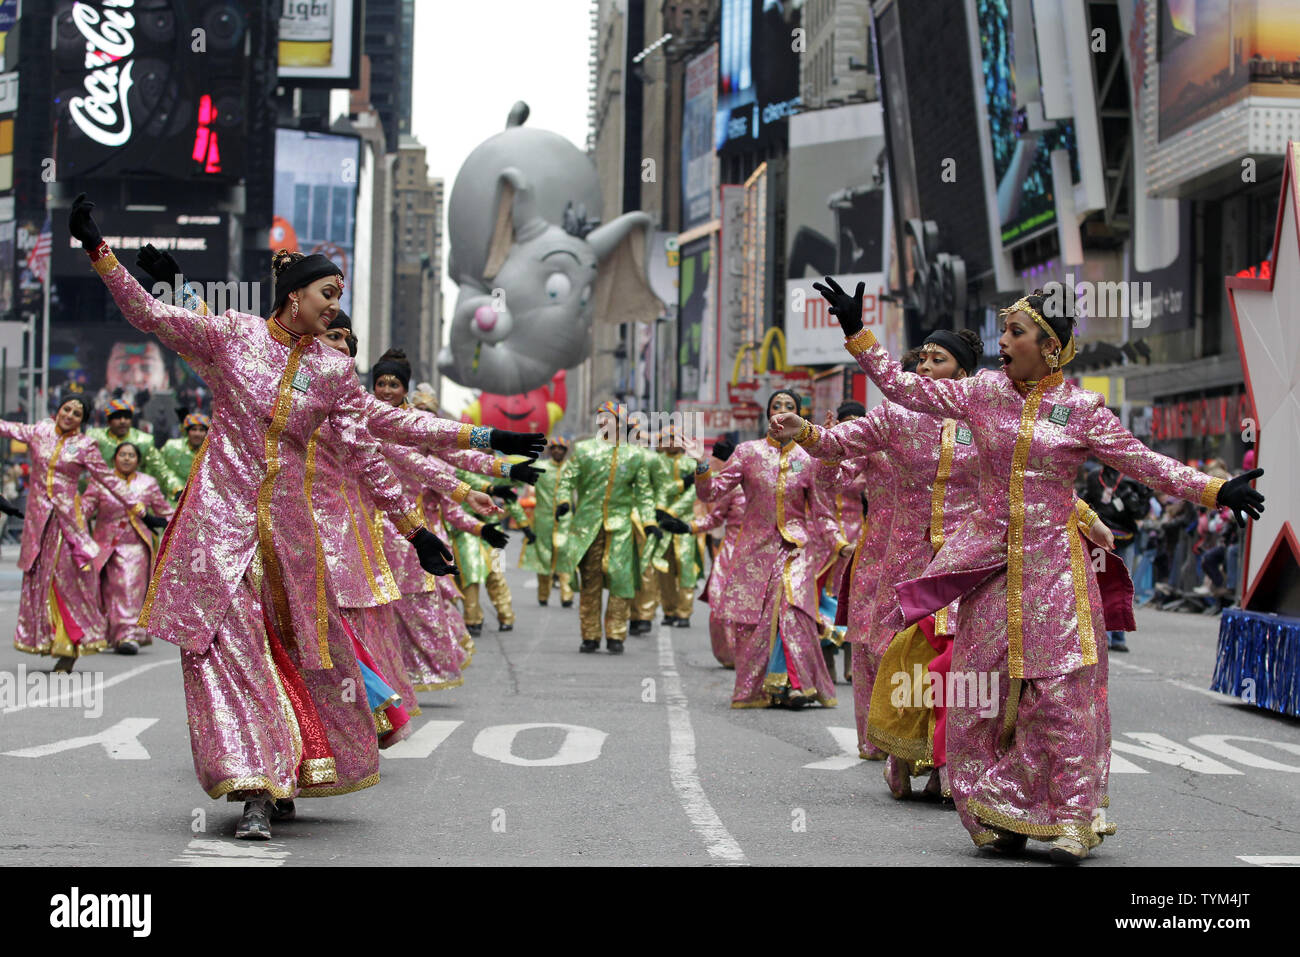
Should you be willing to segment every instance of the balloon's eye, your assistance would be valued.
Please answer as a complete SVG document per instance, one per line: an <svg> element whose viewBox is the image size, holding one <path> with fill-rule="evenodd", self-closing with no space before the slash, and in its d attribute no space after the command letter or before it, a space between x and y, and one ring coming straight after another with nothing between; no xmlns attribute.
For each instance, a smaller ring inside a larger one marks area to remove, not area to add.
<svg viewBox="0 0 1300 957"><path fill-rule="evenodd" d="M558 301L568 295L571 289L570 279L563 273L554 273L546 280L545 289L548 298L552 301Z"/></svg>

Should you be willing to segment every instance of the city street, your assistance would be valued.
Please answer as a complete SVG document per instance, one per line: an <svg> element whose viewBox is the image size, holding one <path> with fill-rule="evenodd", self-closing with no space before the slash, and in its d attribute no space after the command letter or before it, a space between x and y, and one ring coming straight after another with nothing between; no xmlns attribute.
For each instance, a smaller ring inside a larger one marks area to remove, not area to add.
<svg viewBox="0 0 1300 957"><path fill-rule="evenodd" d="M645 638L630 638L625 656L579 655L576 609L538 608L531 574L509 572L519 621L511 633L498 634L491 611L463 688L421 695L416 734L382 756L380 785L349 797L298 801L298 820L276 825L270 843L236 841L231 837L240 806L205 798L193 775L176 647L158 643L135 657L102 655L79 662L77 671L103 675L102 715L90 716L79 700L48 709L22 689L0 702L0 775L8 786L0 820L0 865L133 866L507 864L701 865L718 864L1048 866L1040 849L1019 862L991 859L973 847L952 812L932 803L891 800L878 765L856 758L851 687L842 683L839 708L797 712L729 709L732 673L716 666L708 647L706 606L698 602L691 629L660 629ZM1131 654L1111 656L1110 700L1114 738L1109 817L1120 826L1084 867L1300 864L1300 823L1295 816L1295 787L1300 778L1300 723L1209 692L1219 619L1138 609ZM0 567L0 680L12 682L19 666L45 673L52 661L21 654L10 646L18 603L17 547L6 545Z"/></svg>

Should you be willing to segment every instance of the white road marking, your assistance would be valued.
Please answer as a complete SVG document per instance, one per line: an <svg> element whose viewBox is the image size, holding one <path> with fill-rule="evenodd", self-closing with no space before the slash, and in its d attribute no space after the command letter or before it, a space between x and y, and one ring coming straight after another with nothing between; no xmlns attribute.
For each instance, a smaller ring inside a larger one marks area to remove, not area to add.
<svg viewBox="0 0 1300 957"><path fill-rule="evenodd" d="M111 758L119 760L148 760L150 755L137 736L157 722L158 718L127 718L95 735L71 738L29 748L5 752L5 756L32 758L44 757L97 744L102 746Z"/></svg>
<svg viewBox="0 0 1300 957"><path fill-rule="evenodd" d="M401 759L420 759L429 757L438 746L458 727L464 722L460 721L430 721L417 730L408 738L380 752L381 757Z"/></svg>
<svg viewBox="0 0 1300 957"><path fill-rule="evenodd" d="M1176 679L1168 678L1164 680L1170 684L1183 689L1193 691L1219 701L1239 701L1242 700L1232 695L1228 695Z"/></svg>
<svg viewBox="0 0 1300 957"><path fill-rule="evenodd" d="M98 685L96 691L108 688L155 668L165 665L179 663L179 658L171 658L138 666L104 681ZM27 702L4 709L0 714L8 714L20 711L30 707L56 707L75 697L81 696L84 700L85 690L67 692L58 696L47 705L44 699Z"/></svg>
<svg viewBox="0 0 1300 957"><path fill-rule="evenodd" d="M1195 751L1177 742L1155 733L1126 732L1125 736L1141 743L1135 745L1112 738L1112 752L1119 751L1199 773L1223 775L1239 775L1243 773Z"/></svg>
<svg viewBox="0 0 1300 957"><path fill-rule="evenodd" d="M1263 856L1238 856L1239 860L1259 866L1272 867L1300 867L1300 856L1276 855L1267 855Z"/></svg>
<svg viewBox="0 0 1300 957"><path fill-rule="evenodd" d="M1153 669L1143 667L1131 664L1125 661L1117 660L1112 656L1108 661L1110 667L1117 667L1123 670L1138 673L1154 673Z"/></svg>
<svg viewBox="0 0 1300 957"><path fill-rule="evenodd" d="M475 738L472 747L474 753L506 764L527 767L552 767L586 763L599 758L607 733L590 727L556 723L534 723L494 726L483 729ZM542 728L554 728L564 730L565 736L557 752L549 758L534 759L522 758L513 753L512 748L515 738L520 732Z"/></svg>
<svg viewBox="0 0 1300 957"><path fill-rule="evenodd" d="M804 765L803 769L836 770L844 770L856 766L861 763L858 746L857 728L834 727L828 726L827 731L831 734L840 750L840 754Z"/></svg>
<svg viewBox="0 0 1300 957"><path fill-rule="evenodd" d="M183 855L171 861L184 866L215 867L281 867L290 855L289 850L283 850L284 845L274 842L259 842L227 841L207 839L193 839L188 845Z"/></svg>
<svg viewBox="0 0 1300 957"><path fill-rule="evenodd" d="M658 632L659 665L664 683L669 724L669 762L670 778L694 831L703 838L710 856L727 864L748 864L743 851L726 829L705 794L697 773L696 742L680 677L676 670L671 631L661 627Z"/></svg>
<svg viewBox="0 0 1300 957"><path fill-rule="evenodd" d="M1189 738L1190 744L1249 767L1300 774L1300 765L1284 763L1260 756L1228 742L1235 741L1269 745L1282 751L1295 755L1300 755L1300 745L1292 743L1240 735L1200 735Z"/></svg>

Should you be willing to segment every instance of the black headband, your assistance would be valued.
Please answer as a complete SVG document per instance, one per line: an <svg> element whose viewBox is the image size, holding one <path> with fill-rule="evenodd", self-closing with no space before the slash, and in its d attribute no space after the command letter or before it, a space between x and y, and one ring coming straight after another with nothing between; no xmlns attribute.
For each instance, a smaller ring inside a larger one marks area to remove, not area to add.
<svg viewBox="0 0 1300 957"><path fill-rule="evenodd" d="M933 343L942 347L951 354L961 368L969 374L974 372L978 364L978 356L967 341L953 331L945 329L938 329L929 334L924 341L923 345Z"/></svg>
<svg viewBox="0 0 1300 957"><path fill-rule="evenodd" d="M408 363L389 358L379 360L372 369L372 384L377 383L380 376L391 375L399 379L405 389L409 390L409 383L411 375L411 371Z"/></svg>
<svg viewBox="0 0 1300 957"><path fill-rule="evenodd" d="M282 308L291 292L306 287L316 280L331 276L342 276L342 270L323 254L311 254L289 265L278 275L274 278L273 291L273 312Z"/></svg>
<svg viewBox="0 0 1300 957"><path fill-rule="evenodd" d="M837 419L842 419L848 415L861 416L865 415L865 406L861 403L854 400L850 400L843 403L838 407L836 415Z"/></svg>
<svg viewBox="0 0 1300 957"><path fill-rule="evenodd" d="M327 328L331 330L343 328L352 331L352 325L350 316L341 310L331 322Z"/></svg>

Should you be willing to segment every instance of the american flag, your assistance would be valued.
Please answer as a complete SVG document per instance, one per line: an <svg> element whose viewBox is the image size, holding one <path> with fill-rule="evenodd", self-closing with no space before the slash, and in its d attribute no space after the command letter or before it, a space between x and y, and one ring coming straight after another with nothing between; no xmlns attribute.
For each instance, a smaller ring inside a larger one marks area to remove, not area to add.
<svg viewBox="0 0 1300 957"><path fill-rule="evenodd" d="M45 282L49 267L52 241L51 218L47 215L43 228L28 256L26 262L26 266L39 281Z"/></svg>

